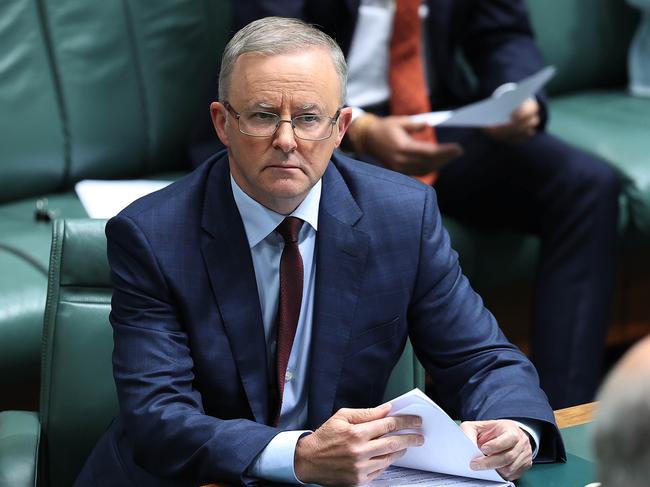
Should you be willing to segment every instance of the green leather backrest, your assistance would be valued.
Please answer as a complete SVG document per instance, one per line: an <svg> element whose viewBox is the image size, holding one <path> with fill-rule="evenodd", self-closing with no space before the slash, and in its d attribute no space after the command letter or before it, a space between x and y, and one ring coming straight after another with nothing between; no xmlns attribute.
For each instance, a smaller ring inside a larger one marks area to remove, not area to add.
<svg viewBox="0 0 650 487"><path fill-rule="evenodd" d="M626 79L627 49L638 22L638 12L627 5L625 0L526 0L535 33L546 62L555 65L559 71L548 87L549 93L554 94L583 89L590 89L624 85Z"/></svg>
<svg viewBox="0 0 650 487"><path fill-rule="evenodd" d="M125 178L181 167L186 159L186 144L194 121L208 91L208 85L216 69L224 42L230 34L230 2L225 0L90 1L86 0L11 0L0 2L0 179L0 202L61 190L84 178Z"/></svg>
<svg viewBox="0 0 650 487"><path fill-rule="evenodd" d="M54 222L47 300L44 326L40 417L42 432L40 452L41 467L40 478L43 486L68 487L72 484L88 454L117 411L116 393L112 373L112 330L108 320L110 308L111 288L109 269L106 255L105 220L58 220Z"/></svg>

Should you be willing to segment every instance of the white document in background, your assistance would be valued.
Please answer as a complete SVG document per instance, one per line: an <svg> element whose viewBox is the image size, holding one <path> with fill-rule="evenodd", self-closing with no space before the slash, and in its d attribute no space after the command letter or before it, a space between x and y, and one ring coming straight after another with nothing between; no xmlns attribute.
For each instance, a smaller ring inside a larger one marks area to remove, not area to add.
<svg viewBox="0 0 650 487"><path fill-rule="evenodd" d="M497 487L515 487L512 483L506 481L494 470L473 471L469 466L471 460L483 455L476 445L471 441L454 421L434 402L417 388L390 401L392 405L390 416L415 415L422 417L422 425L418 431L424 435L425 440L422 446L408 448L406 454L394 463L393 467L404 467L409 470L388 469L382 476L369 484L373 487L404 485L413 484L431 486L443 485L447 486L456 485L470 487L488 486ZM382 477L407 474L412 478L399 480L404 483L395 483L398 479L387 479Z"/></svg>
<svg viewBox="0 0 650 487"><path fill-rule="evenodd" d="M165 187L172 181L138 180L121 180L117 181L101 180L82 180L75 185L75 191L90 218L110 218L114 216L131 203L141 197Z"/></svg>
<svg viewBox="0 0 650 487"><path fill-rule="evenodd" d="M526 100L536 93L554 76L556 69L552 66L548 66L517 83L508 84L508 90L497 90L497 94L483 100L452 111L442 111L419 114L410 117L413 122L424 122L431 126L483 127L509 123L512 112Z"/></svg>

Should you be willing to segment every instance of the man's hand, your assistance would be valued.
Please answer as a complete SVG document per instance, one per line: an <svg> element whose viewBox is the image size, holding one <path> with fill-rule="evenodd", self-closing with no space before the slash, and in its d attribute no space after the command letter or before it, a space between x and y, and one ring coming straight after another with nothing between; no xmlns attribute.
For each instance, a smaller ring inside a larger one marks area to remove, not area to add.
<svg viewBox="0 0 650 487"><path fill-rule="evenodd" d="M301 482L328 485L359 485L369 482L405 453L408 447L422 445L424 441L423 435L407 433L386 437L381 437L389 433L397 433L405 429L419 428L422 420L416 416L406 416L386 417L391 408L389 403L371 409L341 409L312 434L303 437L298 441L295 452L294 462L296 475Z"/></svg>
<svg viewBox="0 0 650 487"><path fill-rule="evenodd" d="M507 143L519 143L524 141L535 134L540 123L540 107L538 103L535 99L531 98L524 101L511 115L511 119L510 123L486 128L484 131L497 140Z"/></svg>
<svg viewBox="0 0 650 487"><path fill-rule="evenodd" d="M376 159L385 166L401 173L413 176L420 176L439 169L445 164L463 153L462 148L456 143L435 144L430 142L424 142L413 138L412 134L425 128L426 124L412 122L408 116L389 116L387 117L375 117L372 123L364 124L363 145L363 151ZM354 132L354 121L348 131Z"/></svg>
<svg viewBox="0 0 650 487"><path fill-rule="evenodd" d="M491 421L469 421L461 423L461 428L464 432L478 447L486 456L477 458L470 463L470 467L474 470L496 469L498 473L507 480L515 480L522 476L532 465L532 449L529 437L513 420L493 420Z"/></svg>

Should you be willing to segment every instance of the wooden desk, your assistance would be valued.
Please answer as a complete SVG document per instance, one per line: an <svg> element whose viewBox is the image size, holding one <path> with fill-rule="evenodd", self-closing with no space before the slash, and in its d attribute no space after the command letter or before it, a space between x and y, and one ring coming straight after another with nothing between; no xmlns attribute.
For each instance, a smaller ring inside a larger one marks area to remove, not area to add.
<svg viewBox="0 0 650 487"><path fill-rule="evenodd" d="M556 421L559 428L565 428L585 424L593 421L594 416L597 409L598 402L592 402L568 408L557 410L554 412Z"/></svg>

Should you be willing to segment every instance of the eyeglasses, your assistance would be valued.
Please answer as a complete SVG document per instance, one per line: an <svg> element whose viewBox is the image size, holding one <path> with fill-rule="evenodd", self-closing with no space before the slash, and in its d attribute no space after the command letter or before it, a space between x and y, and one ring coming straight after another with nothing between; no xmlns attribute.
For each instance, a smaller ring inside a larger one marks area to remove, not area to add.
<svg viewBox="0 0 650 487"><path fill-rule="evenodd" d="M247 111L240 113L236 111L227 101L222 101L225 108L237 119L239 131L243 134L254 137L272 137L282 122L290 123L294 134L299 139L311 141L318 141L327 139L332 136L334 124L336 124L341 112L341 108L339 108L333 117L315 114L304 114L293 117L289 120L282 120L278 114L261 111Z"/></svg>

